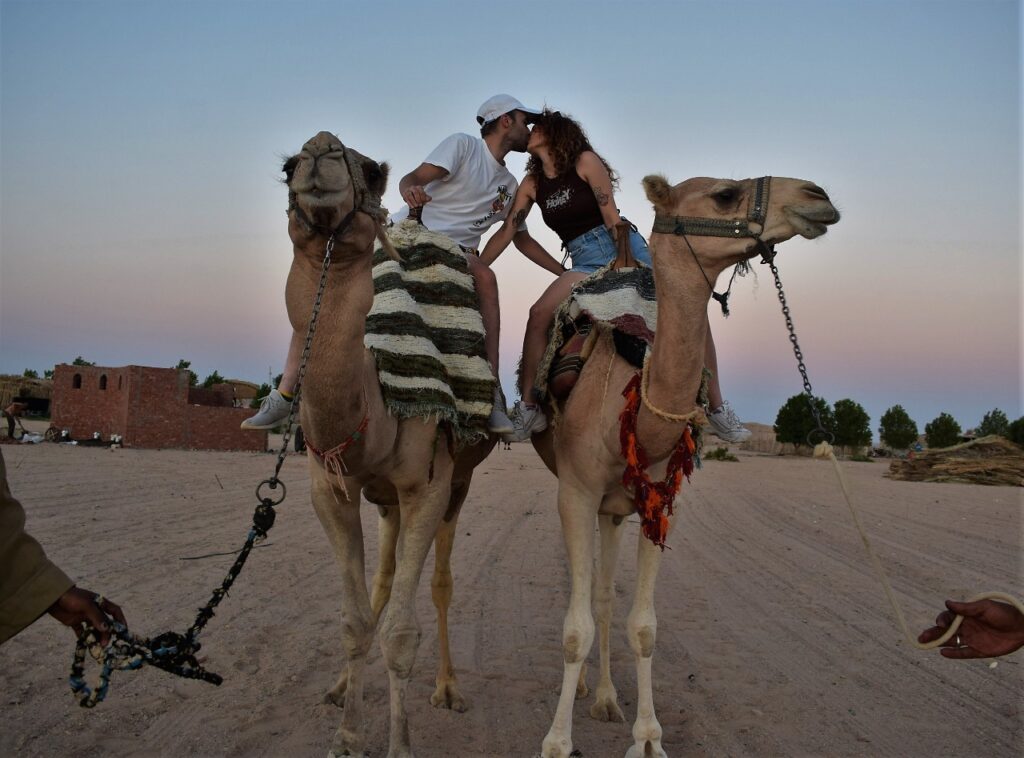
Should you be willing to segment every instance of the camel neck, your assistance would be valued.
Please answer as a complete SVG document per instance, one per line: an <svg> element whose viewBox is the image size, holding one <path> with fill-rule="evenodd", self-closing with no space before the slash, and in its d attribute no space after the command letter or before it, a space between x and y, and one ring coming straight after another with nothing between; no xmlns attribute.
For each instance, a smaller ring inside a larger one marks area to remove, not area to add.
<svg viewBox="0 0 1024 758"><path fill-rule="evenodd" d="M658 241L656 237L651 243L658 300L657 311L657 331L650 359L647 397L656 408L675 414L685 414L694 410L702 376L707 325L707 305L710 295L706 282L693 258L667 248L659 257L657 251ZM666 444L672 444L672 435L678 436L678 426L660 421L646 411L641 413L639 431L643 444L654 447L667 430ZM644 441L645 431L653 434L658 440Z"/></svg>
<svg viewBox="0 0 1024 758"><path fill-rule="evenodd" d="M302 402L306 409L304 419L309 423L308 434L321 448L327 449L338 442L334 437L346 434L358 424L365 410L363 406L364 353L363 340L365 319L374 299L370 255L333 260L329 268L302 384ZM289 317L296 332L304 339L308 333L314 302L322 271L322 260L297 252L286 290ZM317 419L332 419L330 428L319 428Z"/></svg>

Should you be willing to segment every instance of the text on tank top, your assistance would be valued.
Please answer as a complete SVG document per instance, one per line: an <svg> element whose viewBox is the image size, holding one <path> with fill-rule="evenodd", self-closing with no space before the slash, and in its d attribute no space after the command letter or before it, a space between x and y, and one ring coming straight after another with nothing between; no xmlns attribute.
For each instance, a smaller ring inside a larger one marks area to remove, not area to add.
<svg viewBox="0 0 1024 758"><path fill-rule="evenodd" d="M549 179L541 172L537 177L536 199L546 224L559 235L563 242L567 242L604 223L596 198L589 184L579 176L574 166L555 179Z"/></svg>

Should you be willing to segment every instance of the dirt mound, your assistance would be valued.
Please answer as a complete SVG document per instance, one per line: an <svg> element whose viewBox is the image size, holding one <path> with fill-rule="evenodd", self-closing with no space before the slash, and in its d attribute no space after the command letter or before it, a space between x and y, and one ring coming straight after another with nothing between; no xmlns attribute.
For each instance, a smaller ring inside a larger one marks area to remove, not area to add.
<svg viewBox="0 0 1024 758"><path fill-rule="evenodd" d="M895 480L941 482L953 482L1008 486L1024 486L1024 448L1000 436L993 435L984 437L955 446L916 454L904 460L894 460L890 465L888 477Z"/></svg>

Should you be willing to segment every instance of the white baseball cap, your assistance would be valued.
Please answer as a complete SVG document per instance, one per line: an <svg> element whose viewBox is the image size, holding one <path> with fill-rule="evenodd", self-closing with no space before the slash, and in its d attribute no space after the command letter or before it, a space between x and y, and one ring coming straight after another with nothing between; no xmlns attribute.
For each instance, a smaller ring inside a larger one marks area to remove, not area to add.
<svg viewBox="0 0 1024 758"><path fill-rule="evenodd" d="M538 115L542 112L537 109L528 108L515 98L506 94L499 94L490 98L481 105L477 114L477 122L483 126L512 111L518 110L531 115Z"/></svg>

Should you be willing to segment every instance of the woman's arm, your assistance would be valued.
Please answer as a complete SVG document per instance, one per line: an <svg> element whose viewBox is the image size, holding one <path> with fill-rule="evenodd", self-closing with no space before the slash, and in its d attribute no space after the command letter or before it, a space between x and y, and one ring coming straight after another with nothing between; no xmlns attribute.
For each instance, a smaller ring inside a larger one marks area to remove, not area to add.
<svg viewBox="0 0 1024 758"><path fill-rule="evenodd" d="M531 176L527 176L520 185L514 198L512 206L506 218L495 234L489 239L480 255L481 261L489 266L507 247L515 235L518 228L524 221L535 201L534 191L535 183Z"/></svg>
<svg viewBox="0 0 1024 758"><path fill-rule="evenodd" d="M614 230L616 224L621 223L621 218L615 203L611 179L608 171L601 159L593 151L584 151L577 160L576 169L579 176L585 180L591 188L599 207L605 226L610 230Z"/></svg>

